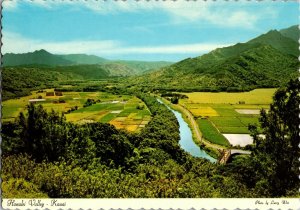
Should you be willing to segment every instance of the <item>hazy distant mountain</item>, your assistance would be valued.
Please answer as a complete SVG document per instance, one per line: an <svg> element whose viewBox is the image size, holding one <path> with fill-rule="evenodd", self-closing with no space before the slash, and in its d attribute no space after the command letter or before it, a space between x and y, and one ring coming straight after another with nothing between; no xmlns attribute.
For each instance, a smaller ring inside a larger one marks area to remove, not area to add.
<svg viewBox="0 0 300 210"><path fill-rule="evenodd" d="M56 66L65 65L69 65L73 64L73 62L65 59L57 55L52 54L42 49L43 50L38 50L33 52L18 54L10 53L4 54L3 59L3 65L6 66L12 66L27 65L34 64L41 65Z"/></svg>
<svg viewBox="0 0 300 210"><path fill-rule="evenodd" d="M147 71L157 70L163 67L169 66L169 65L173 64L172 62L160 61L139 61L115 60L117 61L112 61L104 62L102 65L106 66L108 68L112 70L110 71L116 71L113 69L123 68L124 70L127 69L127 71L130 71L130 74L126 74L129 75L141 74Z"/></svg>
<svg viewBox="0 0 300 210"><path fill-rule="evenodd" d="M144 73L145 71L156 70L169 65L173 63L169 62L159 61L158 62L154 61L149 62L145 61L137 61L115 60L110 60L100 57L94 55L78 54L58 55L52 54L43 49L37 51L26 53L20 54L8 53L3 56L3 66L17 66L46 67L50 67L65 66L69 72L72 68L78 73L83 74L87 71L93 71L90 69L95 69L95 78L97 78L99 74L98 74L101 68L101 76L104 71L107 76L128 76L140 74ZM87 70L83 68L89 68ZM79 71L82 69L82 72Z"/></svg>
<svg viewBox="0 0 300 210"><path fill-rule="evenodd" d="M67 55L59 55L64 59L70 61L74 64L97 64L102 63L108 60L94 55L78 54L69 54Z"/></svg>
<svg viewBox="0 0 300 210"><path fill-rule="evenodd" d="M239 43L235 45L223 48L219 48L199 57L185 59L161 70L134 78L130 81L134 84L147 86L155 89L156 88L175 90L243 90L255 87L271 87L278 86L287 82L290 78L294 78L298 75L297 71L299 64L297 57L298 53L298 43L292 39L282 35L279 31L273 30L265 34L259 36L246 43ZM289 33L289 36L293 36L292 32L296 33L298 32L292 29L281 30Z"/></svg>

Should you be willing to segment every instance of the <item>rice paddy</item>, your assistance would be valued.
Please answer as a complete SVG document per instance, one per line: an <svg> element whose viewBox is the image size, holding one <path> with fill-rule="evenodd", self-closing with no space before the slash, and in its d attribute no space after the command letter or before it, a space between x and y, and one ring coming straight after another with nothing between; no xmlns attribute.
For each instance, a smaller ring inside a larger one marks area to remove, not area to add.
<svg viewBox="0 0 300 210"><path fill-rule="evenodd" d="M247 92L232 93L222 92L217 93L205 92L204 92L182 93L187 96L188 96L188 99L183 99L189 101L189 103L201 103L222 104L252 104L256 105L261 104L270 104L272 101L272 97L276 90L275 88L269 88L267 89L257 89Z"/></svg>
<svg viewBox="0 0 300 210"><path fill-rule="evenodd" d="M199 127L205 138L213 143L228 146L230 141L231 141L227 135L228 134L249 134L248 125L253 124L259 125L259 114L261 109L268 109L269 105L272 101L272 97L276 90L277 89L256 89L250 92L232 93L228 93L224 92L218 93L204 92L180 93L188 96L188 99L180 99L179 103L191 112L199 120L197 120ZM239 142L240 146L245 144ZM227 134L225 136L221 134ZM239 138L240 136L235 137Z"/></svg>
<svg viewBox="0 0 300 210"><path fill-rule="evenodd" d="M204 138L215 144L223 145L224 146L228 146L230 145L227 139L221 134L218 131L209 120L205 119L198 119L198 122L197 120L200 129L202 132Z"/></svg>
<svg viewBox="0 0 300 210"><path fill-rule="evenodd" d="M2 117L2 121L10 121L15 119L20 112L26 112L26 105L28 105L30 99L35 99L39 98L46 99L43 101L34 101L35 104L42 104L47 111L54 110L60 112L64 112L67 120L72 122L79 123L96 122L109 123L120 129L125 129L133 132L138 131L144 127L150 121L151 115L146 105L139 99L133 96L125 95L115 95L104 92L63 92L61 96L58 96L54 94L49 94L49 92L54 92L54 90L48 89L43 92L32 92L32 95L16 99L9 100L3 102ZM92 99L96 102L90 106L83 107L87 99ZM73 111L69 111L73 108Z"/></svg>

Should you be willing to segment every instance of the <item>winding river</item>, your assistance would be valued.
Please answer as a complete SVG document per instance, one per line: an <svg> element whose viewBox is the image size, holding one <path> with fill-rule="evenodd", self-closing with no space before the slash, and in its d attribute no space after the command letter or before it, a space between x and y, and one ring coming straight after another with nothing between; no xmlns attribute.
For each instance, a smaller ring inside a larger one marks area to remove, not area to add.
<svg viewBox="0 0 300 210"><path fill-rule="evenodd" d="M182 149L189 153L190 154L195 157L199 157L207 159L212 162L217 162L215 161L217 160L210 156L203 150L197 145L196 145L194 141L193 142L192 132L190 128L186 122L184 120L181 113L177 111L174 110L164 103L159 99L157 99L158 101L159 102L165 105L169 109L173 112L179 123L180 139L179 143Z"/></svg>

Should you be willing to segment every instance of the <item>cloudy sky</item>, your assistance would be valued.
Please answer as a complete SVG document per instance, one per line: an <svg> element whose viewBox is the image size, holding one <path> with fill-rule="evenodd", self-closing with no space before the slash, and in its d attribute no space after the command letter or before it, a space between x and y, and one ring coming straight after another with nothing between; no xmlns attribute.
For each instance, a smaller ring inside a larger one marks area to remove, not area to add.
<svg viewBox="0 0 300 210"><path fill-rule="evenodd" d="M246 41L272 29L282 29L297 24L299 8L297 1L272 1L266 0L262 2L250 1L227 2L223 1L187 1L183 0L171 1L137 1L133 0L121 1L108 0L104 1L84 0L63 1L25 0L3 0L3 40L2 53L21 53L44 49L52 53L61 54L82 53L96 55L111 59L144 60L157 60L176 61L190 57L194 57L210 51L216 48Z"/></svg>

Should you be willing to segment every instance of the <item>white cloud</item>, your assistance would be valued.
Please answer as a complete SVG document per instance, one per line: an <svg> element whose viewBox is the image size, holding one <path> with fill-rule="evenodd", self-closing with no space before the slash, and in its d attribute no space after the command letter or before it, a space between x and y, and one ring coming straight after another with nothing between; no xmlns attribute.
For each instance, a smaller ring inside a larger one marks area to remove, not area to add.
<svg viewBox="0 0 300 210"><path fill-rule="evenodd" d="M21 53L30 52L35 50L44 49L49 51L53 53L61 54L68 53L88 53L93 54L101 52L103 50L110 50L118 46L120 44L116 41L111 40L95 41L82 41L78 40L63 42L47 42L40 40L35 40L24 37L18 34L4 31L3 32L2 40L3 44L2 49L2 53L7 53L11 52L16 53Z"/></svg>
<svg viewBox="0 0 300 210"><path fill-rule="evenodd" d="M112 56L134 54L187 54L191 53L200 54L210 51L216 48L221 47L227 46L230 44L212 43L205 43L183 44L174 45L158 46L128 46L116 40L84 41L77 40L65 42L45 42L41 40L33 40L14 33L4 31L2 39L3 42L2 53L7 53L11 52L16 53L22 53L29 52L41 49L44 49L52 53L61 54L81 53L98 55L101 56Z"/></svg>
<svg viewBox="0 0 300 210"><path fill-rule="evenodd" d="M232 6L237 2L228 2L198 1L174 0L164 1L163 0L157 1L152 0L150 1L144 1L128 0L124 1L120 0L116 1L112 0L109 1L83 0L72 1L68 0L62 1L28 0L24 0L24 2L50 9L63 5L67 5L78 8L85 8L100 14L114 14L122 12L124 13L128 13L159 10L163 11L168 14L172 23L179 23L203 21L224 27L236 27L253 28L256 23L260 18L259 12L260 13L264 11L256 11L256 13L250 12L245 9L247 7L238 7ZM16 8L16 1L4 0L12 3L8 3L7 8ZM238 2L239 6L246 4L244 2Z"/></svg>
<svg viewBox="0 0 300 210"><path fill-rule="evenodd" d="M6 10L10 10L8 11L15 10L17 7L17 1L13 0L4 0L2 3L3 9Z"/></svg>
<svg viewBox="0 0 300 210"><path fill-rule="evenodd" d="M161 10L165 12L169 15L173 23L183 23L188 22L207 21L212 24L219 25L225 27L239 27L252 28L259 19L258 15L239 8L234 10L230 2L220 2L219 1L217 5L216 2L200 1L188 1L184 0L170 1L132 1L128 0L126 1L114 1L100 2L96 1L80 2L81 6L85 6L87 8L103 14L112 14L120 12L136 12L148 10ZM231 6L230 8L227 8L226 5ZM242 4L240 1L238 5Z"/></svg>
<svg viewBox="0 0 300 210"><path fill-rule="evenodd" d="M157 46L153 46L125 47L121 47L115 50L114 49L112 50L106 51L106 53L111 54L117 53L118 54L182 54L199 53L199 54L210 51L216 48L228 46L230 44L225 44L205 43L197 43L193 44L187 44L173 45Z"/></svg>

